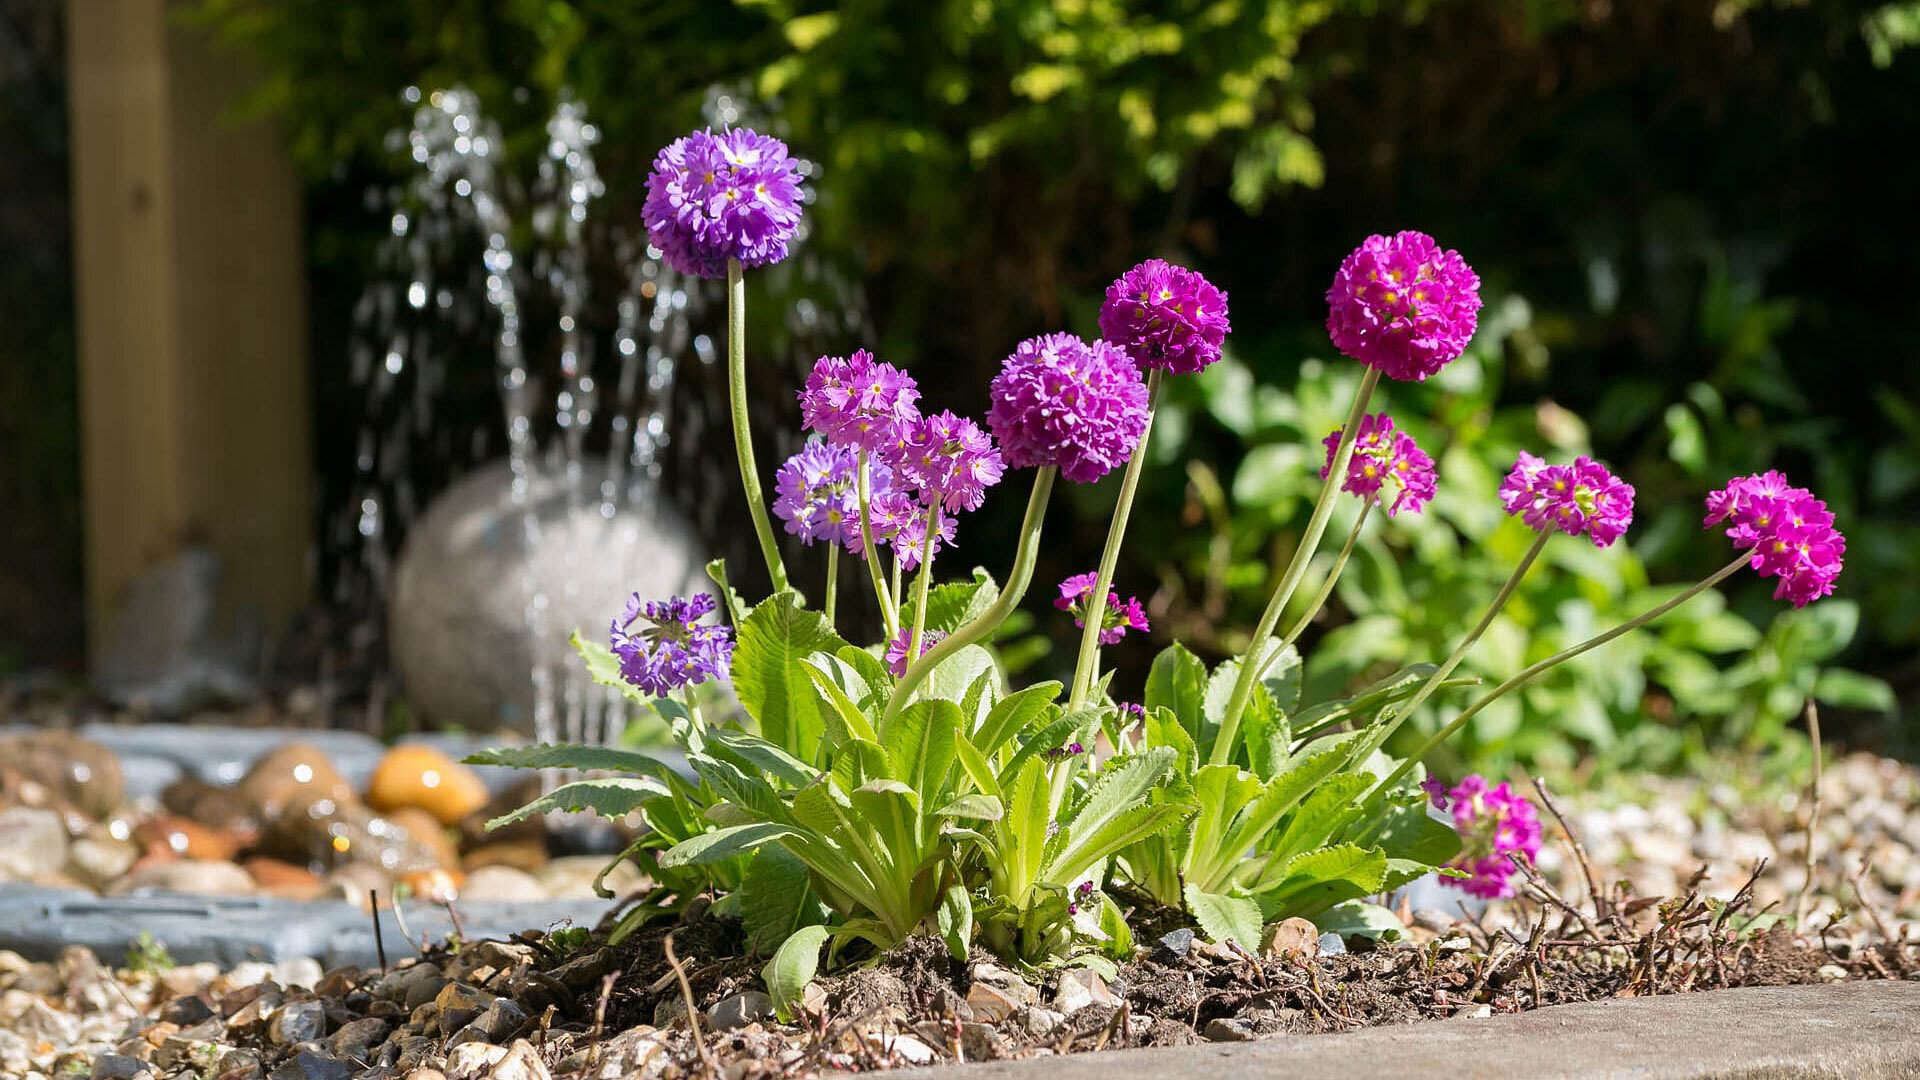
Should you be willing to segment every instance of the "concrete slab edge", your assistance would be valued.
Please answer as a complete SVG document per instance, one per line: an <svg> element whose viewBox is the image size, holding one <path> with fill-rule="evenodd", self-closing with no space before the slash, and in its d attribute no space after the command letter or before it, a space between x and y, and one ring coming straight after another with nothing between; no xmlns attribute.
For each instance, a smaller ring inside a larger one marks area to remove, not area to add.
<svg viewBox="0 0 1920 1080"><path fill-rule="evenodd" d="M1204 1076L1208 1080L1368 1080L1426 1080L1437 1075L1452 1080L1797 1080L1907 1080L1920 1077L1920 981L1878 981L1790 987L1756 987L1653 998L1621 999L1558 1006L1522 1014L1372 1028L1341 1035L1300 1036L1243 1043L1121 1051L890 1072L890 1080L1134 1080Z"/></svg>

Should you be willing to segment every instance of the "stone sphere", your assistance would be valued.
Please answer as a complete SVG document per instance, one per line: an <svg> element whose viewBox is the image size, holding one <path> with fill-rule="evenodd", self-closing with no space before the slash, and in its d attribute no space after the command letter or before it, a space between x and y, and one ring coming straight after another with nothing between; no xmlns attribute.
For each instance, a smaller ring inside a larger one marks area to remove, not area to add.
<svg viewBox="0 0 1920 1080"><path fill-rule="evenodd" d="M705 575L706 551L687 518L661 494L646 508L623 506L605 517L599 494L604 468L590 464L571 491L561 476L538 474L529 481L527 499L538 525L539 549L529 551L520 508L514 506L509 465L499 461L468 475L435 500L410 531L395 569L387 619L392 660L416 718L478 730L508 728L532 732L534 644L528 631L528 580L544 595L545 654L553 665L555 694L579 665L566 641L575 629L600 641L632 591L651 598L715 588Z"/></svg>

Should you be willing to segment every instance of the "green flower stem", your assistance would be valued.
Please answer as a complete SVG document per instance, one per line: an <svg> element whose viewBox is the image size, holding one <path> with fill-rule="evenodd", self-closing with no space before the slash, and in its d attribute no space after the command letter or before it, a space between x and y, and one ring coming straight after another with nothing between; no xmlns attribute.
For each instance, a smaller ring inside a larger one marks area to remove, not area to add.
<svg viewBox="0 0 1920 1080"><path fill-rule="evenodd" d="M745 374L745 293L742 267L738 260L729 258L728 266L728 385L735 445L743 487L761 550L768 569L774 594L788 589L788 580L764 499L755 461L746 397Z"/></svg>
<svg viewBox="0 0 1920 1080"><path fill-rule="evenodd" d="M1404 720L1415 713L1419 707L1457 667L1504 607L1525 576L1553 533L1549 528L1538 532L1534 541L1475 626L1419 689L1403 708L1398 710L1376 735L1361 742L1370 750L1383 746Z"/></svg>
<svg viewBox="0 0 1920 1080"><path fill-rule="evenodd" d="M1322 609L1329 598L1355 547L1374 504L1371 498L1362 501L1362 508L1341 550L1322 585L1301 617L1282 639L1281 646L1261 666L1260 676L1264 675L1265 668L1289 645L1293 644Z"/></svg>
<svg viewBox="0 0 1920 1080"><path fill-rule="evenodd" d="M1343 481L1356 442L1358 428L1380 376L1378 370L1369 368L1359 385L1325 482L1300 542L1253 633L1248 651L1259 648L1273 630L1300 582L1328 524L1334 500ZM1209 764L1226 764L1231 758L1238 729L1261 666L1249 657L1242 663L1209 758Z"/></svg>
<svg viewBox="0 0 1920 1080"><path fill-rule="evenodd" d="M988 609L910 662L905 674L895 688L882 721L883 726L890 724L935 667L956 652L983 639L999 626L1018 606L1032 578L1047 505L1058 467L1046 466L1037 470L1022 525L1013 566L999 595Z"/></svg>
<svg viewBox="0 0 1920 1080"><path fill-rule="evenodd" d="M1610 642L1663 616L1719 583L1749 563L1750 553L1743 552L1728 565L1674 597L1611 629L1526 667L1477 699L1406 758L1396 770L1374 790L1376 795L1390 791L1413 767L1442 743L1460 730L1477 714L1508 693L1557 665Z"/></svg>
<svg viewBox="0 0 1920 1080"><path fill-rule="evenodd" d="M934 555L934 550L938 535L937 523L940 512L941 492L935 491L932 498L932 505L927 508L928 519L917 577L914 616L906 656L913 659L919 656L924 631Z"/></svg>
<svg viewBox="0 0 1920 1080"><path fill-rule="evenodd" d="M1145 425L1127 464L1088 605L1069 697L1068 712L1080 710L1098 675L1100 637L1118 557L1145 460L1163 374L1159 368L1153 368L1147 378L1148 401Z"/></svg>
<svg viewBox="0 0 1920 1080"><path fill-rule="evenodd" d="M874 587L887 638L891 640L898 632L897 613L880 563L878 550L872 533L870 515L871 493L870 464L868 451L862 448L858 453L857 494L859 509L859 528L867 565ZM895 587L897 591L898 581L896 576Z"/></svg>
<svg viewBox="0 0 1920 1080"><path fill-rule="evenodd" d="M824 603L824 612L830 630L835 628L835 618L837 606L839 547L838 543L833 543L828 547L826 585L826 595Z"/></svg>
<svg viewBox="0 0 1920 1080"><path fill-rule="evenodd" d="M891 560L891 590L888 594L890 598L901 596L904 590L902 564L896 552ZM898 621L898 613L897 606L891 606L887 618L888 624L895 628L889 635L889 641L893 633L897 633Z"/></svg>

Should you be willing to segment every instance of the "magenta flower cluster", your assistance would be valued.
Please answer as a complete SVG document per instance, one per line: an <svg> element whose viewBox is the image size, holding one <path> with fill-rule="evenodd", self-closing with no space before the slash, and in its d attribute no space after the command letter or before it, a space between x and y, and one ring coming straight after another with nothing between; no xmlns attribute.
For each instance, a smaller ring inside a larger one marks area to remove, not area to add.
<svg viewBox="0 0 1920 1080"><path fill-rule="evenodd" d="M1442 249L1426 233L1404 231L1391 237L1373 235L1344 260L1326 297L1330 306L1327 328L1334 345L1346 355L1395 380L1423 381L1460 356L1475 334L1480 306L1479 278L1456 251Z"/></svg>
<svg viewBox="0 0 1920 1080"><path fill-rule="evenodd" d="M619 661L624 680L655 697L665 697L674 689L727 678L734 644L730 627L700 622L718 607L712 594L700 593L688 598L675 596L663 601L642 601L636 592L629 599L622 614L610 623L610 648ZM636 630L635 625L643 621L647 624Z"/></svg>
<svg viewBox="0 0 1920 1080"><path fill-rule="evenodd" d="M759 267L783 260L801 219L802 180L799 166L782 141L742 127L720 132L696 131L667 145L655 158L642 211L649 238L676 271L705 278L724 278L729 259L737 259L743 267Z"/></svg>
<svg viewBox="0 0 1920 1080"><path fill-rule="evenodd" d="M1537 858L1542 839L1542 829L1535 809L1529 800L1512 790L1506 781L1491 787L1481 775L1469 774L1450 790L1433 778L1422 784L1438 810L1452 812L1455 828L1462 840L1463 850L1451 866L1468 874L1465 878L1442 878L1443 882L1488 900L1509 897L1515 894L1513 879L1517 872L1509 856L1520 853L1531 863Z"/></svg>
<svg viewBox="0 0 1920 1080"><path fill-rule="evenodd" d="M1386 484L1392 483L1397 493L1387 507L1389 517L1404 509L1417 514L1437 491L1437 479L1433 461L1406 432L1397 429L1388 413L1379 413L1362 417L1341 489L1377 503L1385 502L1382 492ZM1344 431L1343 427L1330 432L1322 441L1327 455L1320 475L1324 479L1330 475Z"/></svg>
<svg viewBox="0 0 1920 1080"><path fill-rule="evenodd" d="M1842 569L1846 543L1825 503L1806 489L1792 486L1782 472L1771 471L1734 479L1706 497L1705 528L1723 524L1736 549L1751 551L1751 567L1763 577L1778 578L1774 599L1788 599L1798 608L1831 593Z"/></svg>
<svg viewBox="0 0 1920 1080"><path fill-rule="evenodd" d="M904 676L909 663L908 653L911 646L912 627L904 625L889 643L885 655L885 662L889 670L896 678ZM922 655L948 636L945 632L934 630L925 630L922 635L919 652L914 659Z"/></svg>
<svg viewBox="0 0 1920 1080"><path fill-rule="evenodd" d="M1116 644L1130 631L1144 633L1151 629L1144 608L1138 598L1122 599L1117 592L1111 592L1103 610L1098 638L1102 645ZM1084 627L1090 604L1089 600L1097 583L1097 573L1087 572L1069 577L1059 584L1059 595L1054 602L1059 610L1073 612L1076 626Z"/></svg>
<svg viewBox="0 0 1920 1080"><path fill-rule="evenodd" d="M893 466L902 485L914 489L922 505L939 506L950 513L977 510L984 501L986 490L999 482L1006 467L993 440L974 421L945 410L903 427Z"/></svg>
<svg viewBox="0 0 1920 1080"><path fill-rule="evenodd" d="M1058 465L1061 475L1073 482L1090 483L1128 461L1147 425L1147 392L1138 368L1119 347L1107 341L1086 342L1073 334L1057 333L1027 339L1017 346L991 384L988 423L1004 449L1008 464L1018 468Z"/></svg>
<svg viewBox="0 0 1920 1080"><path fill-rule="evenodd" d="M1606 548L1626 532L1633 517L1635 491L1631 485L1616 477L1603 465L1584 455L1567 465L1551 465L1524 450L1498 491L1507 514L1520 516L1535 531L1554 528L1573 536L1587 535L1597 547Z"/></svg>
<svg viewBox="0 0 1920 1080"><path fill-rule="evenodd" d="M822 356L815 364L798 396L805 424L834 443L880 455L890 455L898 445L903 431L921 419L917 404L920 394L915 380L893 365L877 361L867 350L858 350L849 358Z"/></svg>
<svg viewBox="0 0 1920 1080"><path fill-rule="evenodd" d="M1157 259L1146 259L1109 285L1097 320L1104 340L1121 348L1141 368L1156 368L1175 374L1195 374L1220 359L1223 341L1230 329L1226 294L1195 271Z"/></svg>

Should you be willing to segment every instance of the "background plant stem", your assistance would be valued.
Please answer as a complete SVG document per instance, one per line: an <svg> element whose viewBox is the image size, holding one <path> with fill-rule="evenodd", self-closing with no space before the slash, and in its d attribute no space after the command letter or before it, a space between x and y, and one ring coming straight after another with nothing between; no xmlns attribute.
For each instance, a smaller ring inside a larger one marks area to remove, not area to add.
<svg viewBox="0 0 1920 1080"><path fill-rule="evenodd" d="M1260 667L1254 655L1272 632L1303 575L1329 522L1334 495L1338 492L1353 451L1359 425L1380 376L1377 370L1369 368L1359 385L1329 472L1302 537L1251 638L1209 758L1209 764L1225 764L1230 760L1237 731Z"/></svg>
<svg viewBox="0 0 1920 1080"><path fill-rule="evenodd" d="M1153 368L1147 378L1148 400L1146 419L1140 438L1127 464L1090 598L1069 696L1068 712L1080 709L1098 674L1099 640L1118 556L1145 461L1163 376L1161 369Z"/></svg>

